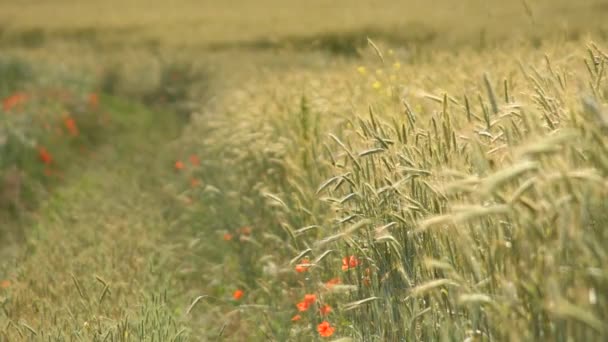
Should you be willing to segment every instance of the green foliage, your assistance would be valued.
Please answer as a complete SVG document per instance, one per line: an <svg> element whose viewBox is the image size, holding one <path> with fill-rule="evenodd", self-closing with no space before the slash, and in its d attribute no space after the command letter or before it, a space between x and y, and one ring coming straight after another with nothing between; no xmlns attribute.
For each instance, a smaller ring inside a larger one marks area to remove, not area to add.
<svg viewBox="0 0 608 342"><path fill-rule="evenodd" d="M102 105L113 113L130 113L130 116L112 114L117 124L112 130L112 143L96 150L97 155L91 162L75 164L66 171L66 181L52 193L36 211L37 219L19 227L26 228L24 240L16 243L25 253L10 253L12 245L4 240L0 271L0 340L16 341L25 340L39 341L79 339L89 341L185 341L190 334L182 321L181 308L187 303L175 300L182 291L173 286L176 255L171 249L159 246L167 239L169 222L162 216L166 207L158 167L168 162L157 158L140 158L160 152L158 146L170 139L174 139L180 125L175 116L159 118L159 113L148 111L139 104L104 96Z"/></svg>
<svg viewBox="0 0 608 342"><path fill-rule="evenodd" d="M3 57L0 60L0 92L3 96L19 90L32 78L30 65L17 58Z"/></svg>

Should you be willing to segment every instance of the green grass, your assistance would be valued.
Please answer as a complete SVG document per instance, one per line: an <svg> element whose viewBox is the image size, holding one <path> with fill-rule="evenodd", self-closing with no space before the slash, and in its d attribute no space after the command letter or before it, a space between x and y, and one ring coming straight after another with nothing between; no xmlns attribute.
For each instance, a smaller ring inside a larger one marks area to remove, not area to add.
<svg viewBox="0 0 608 342"><path fill-rule="evenodd" d="M27 244L15 248L12 256L3 257L3 276L11 281L10 289L2 292L1 336L6 340L55 340L76 339L93 341L154 340L166 340L177 336L184 324L174 318L179 316L174 310L187 304L178 301L178 290L171 284L174 273L170 271L175 251L168 245L161 246L171 232L171 197L163 193L159 177L162 164L170 162L160 155L163 143L175 138L179 133L181 124L175 115L167 116L121 100L105 97L102 102L115 116L115 131L110 143L99 148L92 159L77 164L69 170L65 184L59 186L36 214L35 225L27 228ZM186 338L187 332L182 330L181 339Z"/></svg>

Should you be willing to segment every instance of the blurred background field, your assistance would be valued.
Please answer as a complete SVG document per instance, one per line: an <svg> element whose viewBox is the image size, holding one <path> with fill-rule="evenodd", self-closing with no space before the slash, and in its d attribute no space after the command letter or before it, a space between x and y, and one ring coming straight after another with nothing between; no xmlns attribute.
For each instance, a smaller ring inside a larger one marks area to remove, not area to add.
<svg viewBox="0 0 608 342"><path fill-rule="evenodd" d="M510 340L601 341L608 338L608 239L606 210L608 191L608 86L606 79L608 24L608 4L604 0L440 1L322 1L114 1L1 1L0 5L0 340L167 341L351 341L497 341Z"/></svg>
<svg viewBox="0 0 608 342"><path fill-rule="evenodd" d="M416 0L404 1L385 0L377 1L326 1L318 0L303 2L267 0L255 1L114 1L30 1L5 2L1 5L2 39L4 44L18 43L35 46L54 39L96 45L100 48L118 46L184 48L188 49L248 46L262 48L283 42L297 44L325 38L358 39L357 34L374 34L377 39L385 38L401 44L405 43L449 45L494 44L502 40L520 36L538 40L548 36L567 35L570 39L591 31L607 35L604 18L608 10L604 1L596 0L568 1L564 0L488 1L475 0L455 1L442 0L432 2Z"/></svg>

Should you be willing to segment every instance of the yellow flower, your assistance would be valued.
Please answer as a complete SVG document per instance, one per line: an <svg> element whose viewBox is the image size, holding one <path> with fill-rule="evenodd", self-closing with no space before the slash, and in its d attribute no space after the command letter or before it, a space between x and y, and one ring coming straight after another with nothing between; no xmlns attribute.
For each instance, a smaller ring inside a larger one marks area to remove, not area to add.
<svg viewBox="0 0 608 342"><path fill-rule="evenodd" d="M376 89L380 89L382 87L382 83L378 81L375 81L372 85L373 88Z"/></svg>
<svg viewBox="0 0 608 342"><path fill-rule="evenodd" d="M364 75L366 72L366 68L363 66L359 66L357 69L358 72L362 75Z"/></svg>
<svg viewBox="0 0 608 342"><path fill-rule="evenodd" d="M391 49L388 50L388 55L390 56L394 55L394 51Z"/></svg>
<svg viewBox="0 0 608 342"><path fill-rule="evenodd" d="M399 70L401 66L402 65L398 62L396 62L393 64L393 68L396 70Z"/></svg>

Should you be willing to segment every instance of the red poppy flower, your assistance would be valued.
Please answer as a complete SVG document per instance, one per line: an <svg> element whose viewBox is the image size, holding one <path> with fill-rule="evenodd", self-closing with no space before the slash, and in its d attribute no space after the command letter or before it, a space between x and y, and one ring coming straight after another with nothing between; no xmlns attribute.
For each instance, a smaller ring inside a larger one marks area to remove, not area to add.
<svg viewBox="0 0 608 342"><path fill-rule="evenodd" d="M303 312L303 311L307 311L309 307L309 304L305 301L303 301L298 303L297 302L296 306L298 310L298 311Z"/></svg>
<svg viewBox="0 0 608 342"><path fill-rule="evenodd" d="M197 166L200 165L200 159L195 155L191 155L189 159L191 163L193 166Z"/></svg>
<svg viewBox="0 0 608 342"><path fill-rule="evenodd" d="M240 228L240 233L243 235L250 235L252 232L252 228L248 226L243 226L245 227Z"/></svg>
<svg viewBox="0 0 608 342"><path fill-rule="evenodd" d="M317 330L322 337L329 337L334 334L335 328L331 326L329 322L325 321L324 321L318 325Z"/></svg>
<svg viewBox="0 0 608 342"><path fill-rule="evenodd" d="M3 109L5 112L9 112L16 104L14 98L11 96L6 98L3 101Z"/></svg>
<svg viewBox="0 0 608 342"><path fill-rule="evenodd" d="M333 288L336 285L340 284L341 282L340 278L336 278L338 277L328 280L325 284L326 288L329 289Z"/></svg>
<svg viewBox="0 0 608 342"><path fill-rule="evenodd" d="M180 170L184 169L185 166L183 162L181 161L176 161L175 164L175 168L176 170Z"/></svg>
<svg viewBox="0 0 608 342"><path fill-rule="evenodd" d="M310 262L308 258L305 258L301 260L301 263L296 265L295 268L296 272L301 273L308 271L308 268L310 268L309 262L310 264Z"/></svg>
<svg viewBox="0 0 608 342"><path fill-rule="evenodd" d="M79 132L78 128L74 119L70 117L66 117L64 120L64 125L66 128L69 134L73 136L77 136L79 133Z"/></svg>
<svg viewBox="0 0 608 342"><path fill-rule="evenodd" d="M194 188L200 185L201 181L200 180L196 178L192 178L190 182L191 183L191 187Z"/></svg>
<svg viewBox="0 0 608 342"><path fill-rule="evenodd" d="M231 241L233 239L233 235L229 233L225 233L223 237L224 240L227 241Z"/></svg>
<svg viewBox="0 0 608 342"><path fill-rule="evenodd" d="M302 316L301 318L301 315L297 314L291 318L292 323L293 322L296 322L300 320L301 320Z"/></svg>
<svg viewBox="0 0 608 342"><path fill-rule="evenodd" d="M43 163L48 165L52 163L53 159L51 154L43 147L39 147L38 151L39 157L40 159Z"/></svg>
<svg viewBox="0 0 608 342"><path fill-rule="evenodd" d="M342 260L342 270L345 271L358 266L359 264L359 260L353 255L349 256L351 257L344 257Z"/></svg>
<svg viewBox="0 0 608 342"><path fill-rule="evenodd" d="M316 295L314 294L306 294L304 297L304 302L305 302L310 305L314 303L316 300Z"/></svg>
<svg viewBox="0 0 608 342"><path fill-rule="evenodd" d="M3 100L3 110L7 112L11 111L14 108L22 104L27 101L27 96L26 94L17 92Z"/></svg>
<svg viewBox="0 0 608 342"><path fill-rule="evenodd" d="M92 108L97 108L99 103L99 96L95 93L90 93L88 99L89 106L94 107Z"/></svg>
<svg viewBox="0 0 608 342"><path fill-rule="evenodd" d="M236 300L238 300L242 298L244 294L244 291L243 291L239 289L237 289L233 294L233 298Z"/></svg>
<svg viewBox="0 0 608 342"><path fill-rule="evenodd" d="M0 282L0 289L6 289L10 287L11 286L11 282L8 280L4 280Z"/></svg>
<svg viewBox="0 0 608 342"><path fill-rule="evenodd" d="M328 305L327 304L323 306L319 309L321 315L328 315L332 310L332 308Z"/></svg>

